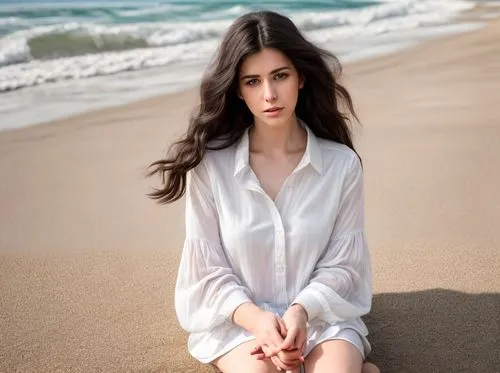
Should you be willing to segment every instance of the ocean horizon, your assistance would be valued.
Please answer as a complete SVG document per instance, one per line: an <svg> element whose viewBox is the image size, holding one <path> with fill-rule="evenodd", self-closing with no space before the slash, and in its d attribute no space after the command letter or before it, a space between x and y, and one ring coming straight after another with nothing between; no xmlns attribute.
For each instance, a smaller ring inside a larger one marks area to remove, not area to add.
<svg viewBox="0 0 500 373"><path fill-rule="evenodd" d="M77 4L66 1L27 0L21 3L9 0L0 0L0 130L23 127L99 108L118 105L161 94L180 91L196 85L207 63L227 28L235 18L249 11L263 9L275 10L290 17L308 39L338 55L342 63L368 58L407 47L431 37L463 31L482 26L477 23L455 23L451 21L460 13L473 7L478 1L462 0L390 0L268 1L258 5L250 1L192 1L112 0L88 2Z"/></svg>

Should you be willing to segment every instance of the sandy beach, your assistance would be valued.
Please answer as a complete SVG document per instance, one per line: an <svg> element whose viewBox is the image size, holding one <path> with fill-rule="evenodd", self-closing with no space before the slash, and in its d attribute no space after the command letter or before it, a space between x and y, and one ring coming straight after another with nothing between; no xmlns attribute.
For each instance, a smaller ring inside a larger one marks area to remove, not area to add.
<svg viewBox="0 0 500 373"><path fill-rule="evenodd" d="M186 351L186 334L178 327L173 308L173 292L184 227L183 200L168 206L159 206L144 196L159 181L143 178L147 165L162 156L167 146L185 130L189 113L197 99L195 89L138 102L121 107L105 109L29 128L0 132L0 202L0 372L213 372L192 359ZM365 168L366 224L373 262L374 300L372 313L366 317L374 352L368 357L387 373L447 372L492 373L500 366L498 348L500 301L500 112L500 19L494 19L483 29L430 41L417 47L345 67L344 82L352 94L362 124L355 137Z"/></svg>

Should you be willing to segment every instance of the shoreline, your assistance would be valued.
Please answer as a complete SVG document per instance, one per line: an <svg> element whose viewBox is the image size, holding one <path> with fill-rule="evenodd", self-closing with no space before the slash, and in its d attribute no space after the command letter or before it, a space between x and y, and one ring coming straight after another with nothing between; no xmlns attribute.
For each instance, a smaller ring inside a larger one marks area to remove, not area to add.
<svg viewBox="0 0 500 373"><path fill-rule="evenodd" d="M415 48L423 44L444 38L451 38L486 27L493 18L488 18L488 14L500 18L500 3L491 5L481 4L476 6L459 14L451 20L450 24L435 26L436 30L429 32L432 29L419 28L403 32L414 36L407 36L398 42L392 41L384 51L383 43L377 46L370 52L365 52L365 56L359 56L355 60L340 57L343 67L366 63L402 52L409 49ZM0 130L0 134L11 131L16 131L28 129L38 126L44 126L49 125L53 122L58 122L68 120L86 114L108 109L116 109L126 107L126 106L160 97L168 97L188 91L197 90L198 83L186 83L183 87L174 89L172 92L157 93L145 98L123 98L124 102L119 104L109 103L102 107L93 108L94 104L90 104L89 108L82 111L78 109L72 113L52 119L42 120L40 122L24 124L20 127L5 128ZM165 74L161 72L162 67L156 67L151 69L135 71L131 73L135 75L153 76L156 70L160 74ZM87 84L97 83L94 79L100 80L111 79L119 75L104 76L93 78ZM189 68L200 69L201 67L196 64ZM23 88L19 91L12 91L22 95ZM36 86L25 89L41 89ZM116 100L109 97L105 100ZM70 80L67 84L71 84ZM128 74L126 71L124 75Z"/></svg>

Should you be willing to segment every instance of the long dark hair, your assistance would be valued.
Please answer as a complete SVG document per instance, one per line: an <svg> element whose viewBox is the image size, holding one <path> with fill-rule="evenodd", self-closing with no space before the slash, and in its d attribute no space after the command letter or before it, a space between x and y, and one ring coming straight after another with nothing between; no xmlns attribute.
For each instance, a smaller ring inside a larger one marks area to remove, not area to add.
<svg viewBox="0 0 500 373"><path fill-rule="evenodd" d="M298 117L303 120L316 136L344 144L354 150L351 131L349 114L356 118L351 98L346 89L338 83L342 69L338 60L333 54L307 41L290 19L277 13L269 11L257 11L240 16L230 27L202 79L200 89L200 103L191 116L188 129L183 138L170 146L166 159L157 160L148 167L152 169L147 175L161 174L163 187L147 195L161 203L173 202L184 196L186 185L186 173L200 163L206 150L217 150L231 146L239 140L247 128L253 124L253 115L237 94L239 68L245 58L266 48L271 48L281 51L292 61L300 76L304 78L304 87L300 90L295 112ZM210 146L210 141L219 139L216 146ZM342 106L348 113L341 111Z"/></svg>

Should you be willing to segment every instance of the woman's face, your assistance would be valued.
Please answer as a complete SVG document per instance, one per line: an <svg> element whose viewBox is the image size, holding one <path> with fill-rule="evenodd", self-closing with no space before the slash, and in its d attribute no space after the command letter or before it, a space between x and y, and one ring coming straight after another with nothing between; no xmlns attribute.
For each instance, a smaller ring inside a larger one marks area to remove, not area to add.
<svg viewBox="0 0 500 373"><path fill-rule="evenodd" d="M239 73L239 95L244 101L254 116L256 124L260 123L272 126L288 125L295 116L295 108L298 97L298 90L304 85L290 59L280 51L273 49L267 48L246 58L241 65Z"/></svg>

